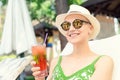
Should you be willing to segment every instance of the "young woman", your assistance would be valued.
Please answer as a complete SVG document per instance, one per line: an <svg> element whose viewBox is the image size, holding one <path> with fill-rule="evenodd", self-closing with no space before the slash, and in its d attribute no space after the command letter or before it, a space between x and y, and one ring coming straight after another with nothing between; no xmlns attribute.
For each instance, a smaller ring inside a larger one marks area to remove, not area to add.
<svg viewBox="0 0 120 80"><path fill-rule="evenodd" d="M100 28L100 25L98 21L95 17L91 15L89 11L83 7L76 5L71 5L69 10L67 13L61 14L56 17L56 24L60 32L65 36L68 41L69 42L73 44L73 52L71 52L71 54L63 56L60 56L52 60L50 67L49 75L47 79L50 80L112 80L113 65L113 61L110 56L104 55L100 55L96 53L95 53L89 48L88 41L95 38L99 32ZM33 75L35 78L35 80L44 80L44 74L39 75L42 72L38 71L41 69L38 67L33 66L36 64L33 60L31 63L32 67Z"/></svg>

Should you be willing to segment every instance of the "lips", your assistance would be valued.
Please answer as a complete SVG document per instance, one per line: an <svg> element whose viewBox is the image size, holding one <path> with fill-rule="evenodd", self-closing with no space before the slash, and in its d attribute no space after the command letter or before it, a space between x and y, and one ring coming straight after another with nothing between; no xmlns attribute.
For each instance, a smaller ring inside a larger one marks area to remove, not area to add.
<svg viewBox="0 0 120 80"><path fill-rule="evenodd" d="M81 34L79 33L71 33L70 32L69 37L75 37Z"/></svg>

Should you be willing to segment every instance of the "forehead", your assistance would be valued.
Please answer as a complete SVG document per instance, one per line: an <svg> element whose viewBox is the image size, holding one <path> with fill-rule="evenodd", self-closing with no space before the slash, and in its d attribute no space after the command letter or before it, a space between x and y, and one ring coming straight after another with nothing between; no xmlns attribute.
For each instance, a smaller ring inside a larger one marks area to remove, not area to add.
<svg viewBox="0 0 120 80"><path fill-rule="evenodd" d="M65 20L69 20L80 19L82 20L89 21L87 18L79 14L69 14L69 15L65 17Z"/></svg>

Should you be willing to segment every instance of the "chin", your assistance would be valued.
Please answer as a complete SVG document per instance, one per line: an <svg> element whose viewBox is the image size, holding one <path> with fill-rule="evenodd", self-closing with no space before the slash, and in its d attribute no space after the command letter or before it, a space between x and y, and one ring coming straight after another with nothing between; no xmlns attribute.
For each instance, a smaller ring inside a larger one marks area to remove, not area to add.
<svg viewBox="0 0 120 80"><path fill-rule="evenodd" d="M73 44L79 44L84 42L85 40L81 38L76 38L78 39L73 38L75 39L70 39L67 41Z"/></svg>
<svg viewBox="0 0 120 80"><path fill-rule="evenodd" d="M69 42L73 44L77 44L81 42L80 40L69 40Z"/></svg>

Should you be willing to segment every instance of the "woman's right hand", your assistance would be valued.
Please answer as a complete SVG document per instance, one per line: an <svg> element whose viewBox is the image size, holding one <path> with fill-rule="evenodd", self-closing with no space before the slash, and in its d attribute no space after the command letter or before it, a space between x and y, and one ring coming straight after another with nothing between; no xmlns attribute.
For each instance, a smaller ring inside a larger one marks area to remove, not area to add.
<svg viewBox="0 0 120 80"><path fill-rule="evenodd" d="M37 67L35 66L36 62L34 61L32 61L31 64L32 68L31 69L32 73L33 71L32 75L34 76L35 80L44 80L45 79L45 75L46 74L42 73L41 74L40 67Z"/></svg>

